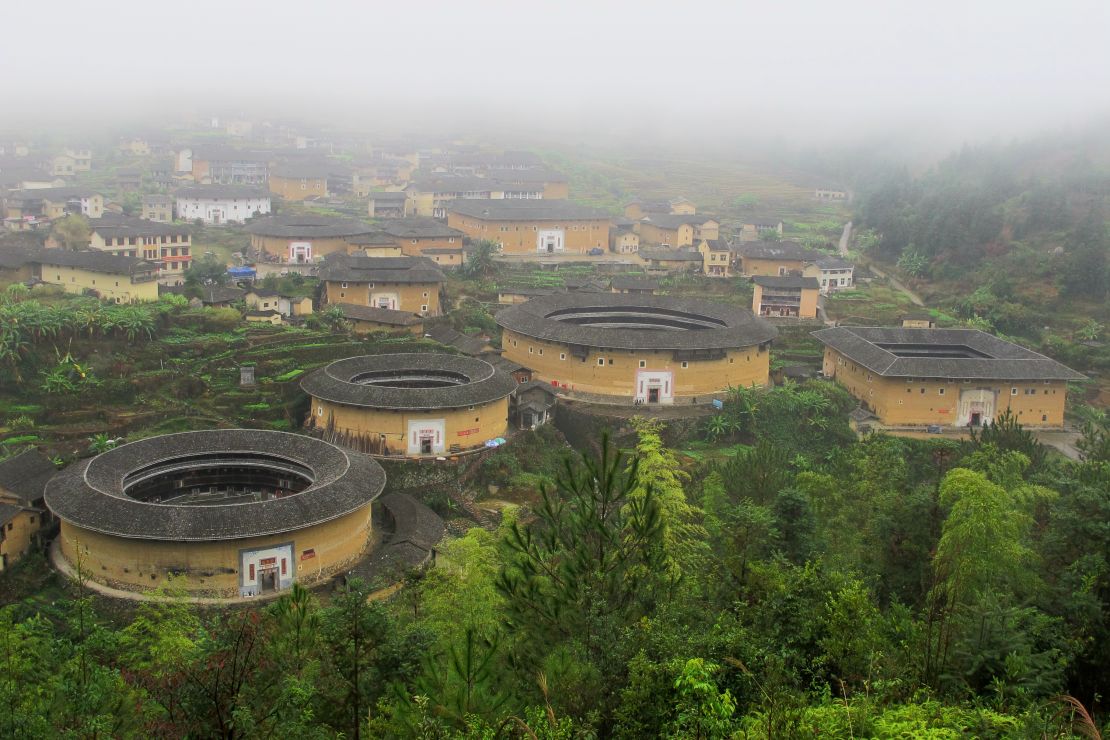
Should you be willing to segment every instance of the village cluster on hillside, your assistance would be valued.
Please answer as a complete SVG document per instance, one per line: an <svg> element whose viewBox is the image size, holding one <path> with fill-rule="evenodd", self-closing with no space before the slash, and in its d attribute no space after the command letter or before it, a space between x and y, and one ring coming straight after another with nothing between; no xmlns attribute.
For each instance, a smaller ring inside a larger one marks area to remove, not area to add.
<svg viewBox="0 0 1110 740"><path fill-rule="evenodd" d="M1047 357L972 328L939 328L930 316L904 315L894 326L840 326L824 312L824 300L856 285L845 243L818 250L785 237L781 218L743 220L728 225L683 197L631 200L618 214L576 202L568 180L534 153L460 144L378 143L307 136L290 127L213 119L208 130L122 137L110 151L77 144L51 150L8 140L0 144L0 192L7 235L0 247L0 281L134 305L178 294L198 308L240 307L246 323L296 327L326 311L355 334L421 338L441 344L449 353L392 352L336 359L298 380L308 411L293 423L326 444L297 461L278 463L273 451L287 444L267 433L239 433L235 455L226 453L227 433L153 440L96 458L89 471L105 466L103 487L69 469L52 480L41 453L28 452L0 465L7 496L4 561L19 559L51 515L61 521L60 566L74 565L78 540L96 580L122 590L149 590L175 571L196 594L241 598L333 576L365 555L370 506L384 485L378 467L358 472L362 492L344 508L314 516L273 512L271 524L210 518L225 504L254 500L282 510L284 499L333 474L318 462L349 448L383 458L455 462L505 443L507 435L551 422L560 401L639 409L720 407L730 389L767 387L783 374L770 359L781 328L801 327L820 343L824 357L806 374L835 380L859 402L858 418L893 429L981 428L1004 414L1031 428L1063 427L1068 383L1083 377ZM547 285L503 284L496 288L496 325L474 335L460 332L444 319L460 295L447 284L493 266L559 274L571 266L592 265L593 273ZM172 529L126 500L179 503L183 513ZM234 234L240 248L197 255L199 233L206 244ZM721 286L720 296L675 281L696 276ZM812 194L820 202L846 202L848 193L821 187ZM384 504L401 520L413 505L395 497ZM177 566L185 540L197 549L184 573ZM196 445L191 461L155 462ZM292 277L299 281L295 292L265 286ZM227 539L250 544L245 550L218 546ZM750 303L734 300L740 289L752 291Z"/></svg>

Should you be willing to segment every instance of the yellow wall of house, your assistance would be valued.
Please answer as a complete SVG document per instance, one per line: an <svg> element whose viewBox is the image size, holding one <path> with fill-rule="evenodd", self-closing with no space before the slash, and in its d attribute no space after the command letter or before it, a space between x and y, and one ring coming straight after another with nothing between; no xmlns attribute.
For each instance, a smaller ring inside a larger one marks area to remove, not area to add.
<svg viewBox="0 0 1110 740"><path fill-rule="evenodd" d="M26 263L18 267L8 268L0 267L0 284L4 284L18 282L24 282L34 277L34 271L32 263Z"/></svg>
<svg viewBox="0 0 1110 740"><path fill-rule="evenodd" d="M594 248L607 248L609 243L609 222L604 219L553 221L506 221L484 220L448 212L448 226L462 231L473 239L484 239L502 243L504 254L537 254L537 231L562 228L565 234L565 251L571 253L585 253Z"/></svg>
<svg viewBox="0 0 1110 740"><path fill-rule="evenodd" d="M795 272L802 272L805 266L804 261L796 260L762 259L750 258L746 256L742 258L742 273L751 276L759 275L764 276L778 276L784 273L779 270L783 269L786 273Z"/></svg>
<svg viewBox="0 0 1110 740"><path fill-rule="evenodd" d="M816 318L817 314L818 299L819 293L819 289L802 289L800 292L800 297L798 318L809 319ZM754 284L752 311L758 315L763 315L761 309L761 305L764 288L758 284Z"/></svg>
<svg viewBox="0 0 1110 740"><path fill-rule="evenodd" d="M426 249L433 248L440 248L461 249L463 240L462 234L456 237L395 237L396 242L404 255L413 256L423 256Z"/></svg>
<svg viewBox="0 0 1110 740"><path fill-rule="evenodd" d="M407 436L410 421L444 419L445 446L449 449L453 444L464 450L482 446L486 440L504 436L508 425L508 397L470 407L427 411L387 410L348 406L312 397L310 412L313 427L328 429L334 424L334 430L369 436L384 435L389 454L407 454Z"/></svg>
<svg viewBox="0 0 1110 740"><path fill-rule="evenodd" d="M127 303L143 301L154 301L158 299L158 283L154 279L144 282L132 283L131 276L96 272L74 267L43 264L41 268L41 278L45 283L62 286L68 293L81 294L87 289L96 290L102 298L114 301Z"/></svg>
<svg viewBox="0 0 1110 740"><path fill-rule="evenodd" d="M834 379L876 414L885 425L897 426L956 425L961 390L988 389L994 393L996 417L1008 408L1022 424L1029 427L1063 427L1067 388L1065 382L976 380L966 383L959 380L913 378L909 383L903 378L884 378L871 372L830 348L826 348L823 361L824 374Z"/></svg>
<svg viewBox="0 0 1110 740"><path fill-rule="evenodd" d="M342 281L325 281L322 296L323 303L351 303L357 305L370 306L371 294L388 293L396 293L398 304L392 309L429 316L438 316L441 312L439 284L433 283L390 283L376 282L371 289L368 282L347 282L344 289ZM428 310L420 310L425 304Z"/></svg>
<svg viewBox="0 0 1110 740"><path fill-rule="evenodd" d="M129 590L151 590L163 584L171 574L184 574L174 581L190 593L238 597L240 550L261 549L288 543L293 543L292 574L297 581L310 584L325 579L350 566L366 551L371 530L371 504L367 505L334 520L298 530L260 537L204 542L141 540L105 535L62 521L60 537L62 554L71 565L77 564L79 547L81 565L92 580ZM310 549L316 553L311 559L301 560L301 554Z"/></svg>
<svg viewBox="0 0 1110 740"><path fill-rule="evenodd" d="M647 222L640 222L639 227L639 236L642 244L659 245L665 244L674 247L691 246L694 241L694 227L690 225L682 225L674 229L669 229Z"/></svg>
<svg viewBox="0 0 1110 740"><path fill-rule="evenodd" d="M699 245L698 251L703 255L703 263L702 267L704 275L716 277L732 277L731 262L731 253L727 250L714 250L709 247L707 242L703 240Z"/></svg>
<svg viewBox="0 0 1110 740"><path fill-rule="evenodd" d="M695 228L695 239L703 239L716 240L720 238L720 227L718 222L707 222Z"/></svg>
<svg viewBox="0 0 1110 740"><path fill-rule="evenodd" d="M566 182L545 182L543 189L543 199L567 199L569 196L569 184Z"/></svg>
<svg viewBox="0 0 1110 740"><path fill-rule="evenodd" d="M444 267L455 267L463 264L463 255L461 250L457 252L447 253L427 254L423 255L437 264Z"/></svg>
<svg viewBox="0 0 1110 740"><path fill-rule="evenodd" d="M288 200L301 200L328 195L326 178L288 178L270 174L268 181L270 192Z"/></svg>
<svg viewBox="0 0 1110 740"><path fill-rule="evenodd" d="M423 335L423 324L419 323L408 326L402 326L358 319L354 320L348 319L352 326L352 330L356 333L363 334L378 332L401 333L408 333L416 335Z"/></svg>
<svg viewBox="0 0 1110 740"><path fill-rule="evenodd" d="M313 258L336 253L346 254L350 251L356 251L351 244L341 237L311 238L287 237L274 237L255 235L251 234L251 245L254 250L274 255L284 261L288 260L290 242L309 242L312 246Z"/></svg>
<svg viewBox="0 0 1110 740"><path fill-rule="evenodd" d="M407 194L405 205L406 212L419 217L432 217L434 213L435 198L433 193L417 192L410 191Z"/></svg>
<svg viewBox="0 0 1110 740"><path fill-rule="evenodd" d="M611 240L611 251L618 253L637 253L639 246L639 235L634 233L625 233L613 237Z"/></svg>
<svg viewBox="0 0 1110 740"><path fill-rule="evenodd" d="M568 346L528 337L506 329L502 336L503 357L533 370L535 379L566 385L568 391L634 398L637 370L673 371L675 397L693 397L706 395L734 386L768 385L769 379L769 352L760 350L758 346L728 350L724 358L717 360L689 360L685 369L680 361L674 360L672 351L620 350L603 350L591 348L584 362L572 354ZM644 361L645 367L640 369L639 362ZM607 362L599 366L599 358Z"/></svg>
<svg viewBox="0 0 1110 740"><path fill-rule="evenodd" d="M4 538L0 545L0 554L6 555L7 567L11 566L29 552L33 535L41 529L42 519L42 513L24 510L18 513L7 523L3 525L4 533ZM0 571L5 567L0 559Z"/></svg>

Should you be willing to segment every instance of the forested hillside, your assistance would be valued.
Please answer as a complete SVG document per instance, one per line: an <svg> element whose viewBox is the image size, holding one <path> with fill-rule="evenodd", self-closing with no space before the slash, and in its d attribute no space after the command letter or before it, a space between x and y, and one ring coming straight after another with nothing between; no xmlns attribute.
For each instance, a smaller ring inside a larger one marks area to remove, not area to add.
<svg viewBox="0 0 1110 740"><path fill-rule="evenodd" d="M128 607L96 600L82 587L63 592L40 559L30 559L2 582L8 607L0 610L0 737L311 737L526 738L1097 737L1110 666L1110 434L1105 417L1087 426L1081 463L1054 456L1008 418L969 441L902 439L875 434L857 443L846 422L853 400L830 382L760 391L735 391L704 431L723 455L703 461L667 448L658 422L632 421L626 455L603 442L579 455L566 450L548 427L483 462L483 483L507 488L524 474L546 488L538 505L506 510L496 531L476 527L441 546L435 569L411 575L391 600L370 599L365 583L309 594L298 587L270 606L206 612L173 598Z"/></svg>
<svg viewBox="0 0 1110 740"><path fill-rule="evenodd" d="M858 193L859 225L876 231L875 253L891 261L898 260L910 274L951 281L983 266L1019 268L1028 279L1050 277L1044 270L1051 269L1056 275L1055 285L1070 295L1095 299L1105 298L1107 287L1107 247L1103 225L1110 188L1110 170L1106 166L1110 142L1098 139L1073 141L1048 140L1004 147L968 148L950 157L922 176L911 177L904 168L886 168L864 178Z"/></svg>

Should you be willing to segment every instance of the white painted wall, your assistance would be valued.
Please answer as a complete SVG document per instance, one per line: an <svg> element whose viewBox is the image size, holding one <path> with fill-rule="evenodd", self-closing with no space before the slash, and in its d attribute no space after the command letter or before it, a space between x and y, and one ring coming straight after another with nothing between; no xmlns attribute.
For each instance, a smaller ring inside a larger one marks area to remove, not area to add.
<svg viewBox="0 0 1110 740"><path fill-rule="evenodd" d="M421 455L422 440L431 439L433 454L441 454L446 451L445 432L445 420L441 419L426 420L412 420L408 421L407 444L407 450L410 455Z"/></svg>
<svg viewBox="0 0 1110 740"><path fill-rule="evenodd" d="M956 426L965 426L969 424L974 413L980 413L980 424L993 423L996 403L994 391L989 389L969 389L961 391L957 412Z"/></svg>
<svg viewBox="0 0 1110 740"><path fill-rule="evenodd" d="M673 373L669 371L638 370L636 377L636 400L648 403L650 389L657 388L659 392L658 404L669 404L673 403L674 390Z"/></svg>
<svg viewBox="0 0 1110 740"><path fill-rule="evenodd" d="M264 215L271 213L271 199L267 197L240 199L218 199L198 198L179 196L174 203L177 218L189 221L193 221L199 218L207 224L213 224L229 222L244 222L258 212Z"/></svg>
<svg viewBox="0 0 1110 740"><path fill-rule="evenodd" d="M244 550L240 552L240 596L250 596L259 595L261 588L260 578L264 560L273 559L277 572L277 581L279 590L288 588L292 585L295 574L292 543L264 549L252 550ZM284 561L285 573L281 572ZM255 572L251 576L251 566Z"/></svg>
<svg viewBox="0 0 1110 740"><path fill-rule="evenodd" d="M537 230L537 253L557 253L565 251L565 230L560 229Z"/></svg>

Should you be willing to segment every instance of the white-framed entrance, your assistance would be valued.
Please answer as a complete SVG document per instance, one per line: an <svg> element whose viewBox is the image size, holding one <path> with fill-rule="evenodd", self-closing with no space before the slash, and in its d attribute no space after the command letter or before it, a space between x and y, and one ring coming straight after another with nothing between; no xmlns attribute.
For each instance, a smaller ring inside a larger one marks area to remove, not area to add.
<svg viewBox="0 0 1110 740"><path fill-rule="evenodd" d="M672 404L674 399L673 376L672 371L646 370L638 370L636 375L635 398L636 403L651 404Z"/></svg>
<svg viewBox="0 0 1110 740"><path fill-rule="evenodd" d="M370 296L369 305L373 307L392 310L399 310L399 295L395 292L379 292L371 291Z"/></svg>
<svg viewBox="0 0 1110 740"><path fill-rule="evenodd" d="M565 251L565 230L561 229L542 229L537 231L537 253L557 253Z"/></svg>
<svg viewBox="0 0 1110 740"><path fill-rule="evenodd" d="M961 389L957 411L956 426L969 426L978 427L992 423L994 419L997 399L994 390L987 388Z"/></svg>
<svg viewBox="0 0 1110 740"><path fill-rule="evenodd" d="M294 546L291 542L267 548L241 550L239 554L240 567L239 576L241 596L253 596L286 589L291 586L295 577L295 566L293 558Z"/></svg>
<svg viewBox="0 0 1110 740"><path fill-rule="evenodd" d="M308 263L312 262L312 246L311 242L301 241L290 242L289 246L288 261L291 263Z"/></svg>
<svg viewBox="0 0 1110 740"><path fill-rule="evenodd" d="M446 451L445 430L445 419L440 419L409 420L407 435L407 454L412 455L420 455L441 454Z"/></svg>

